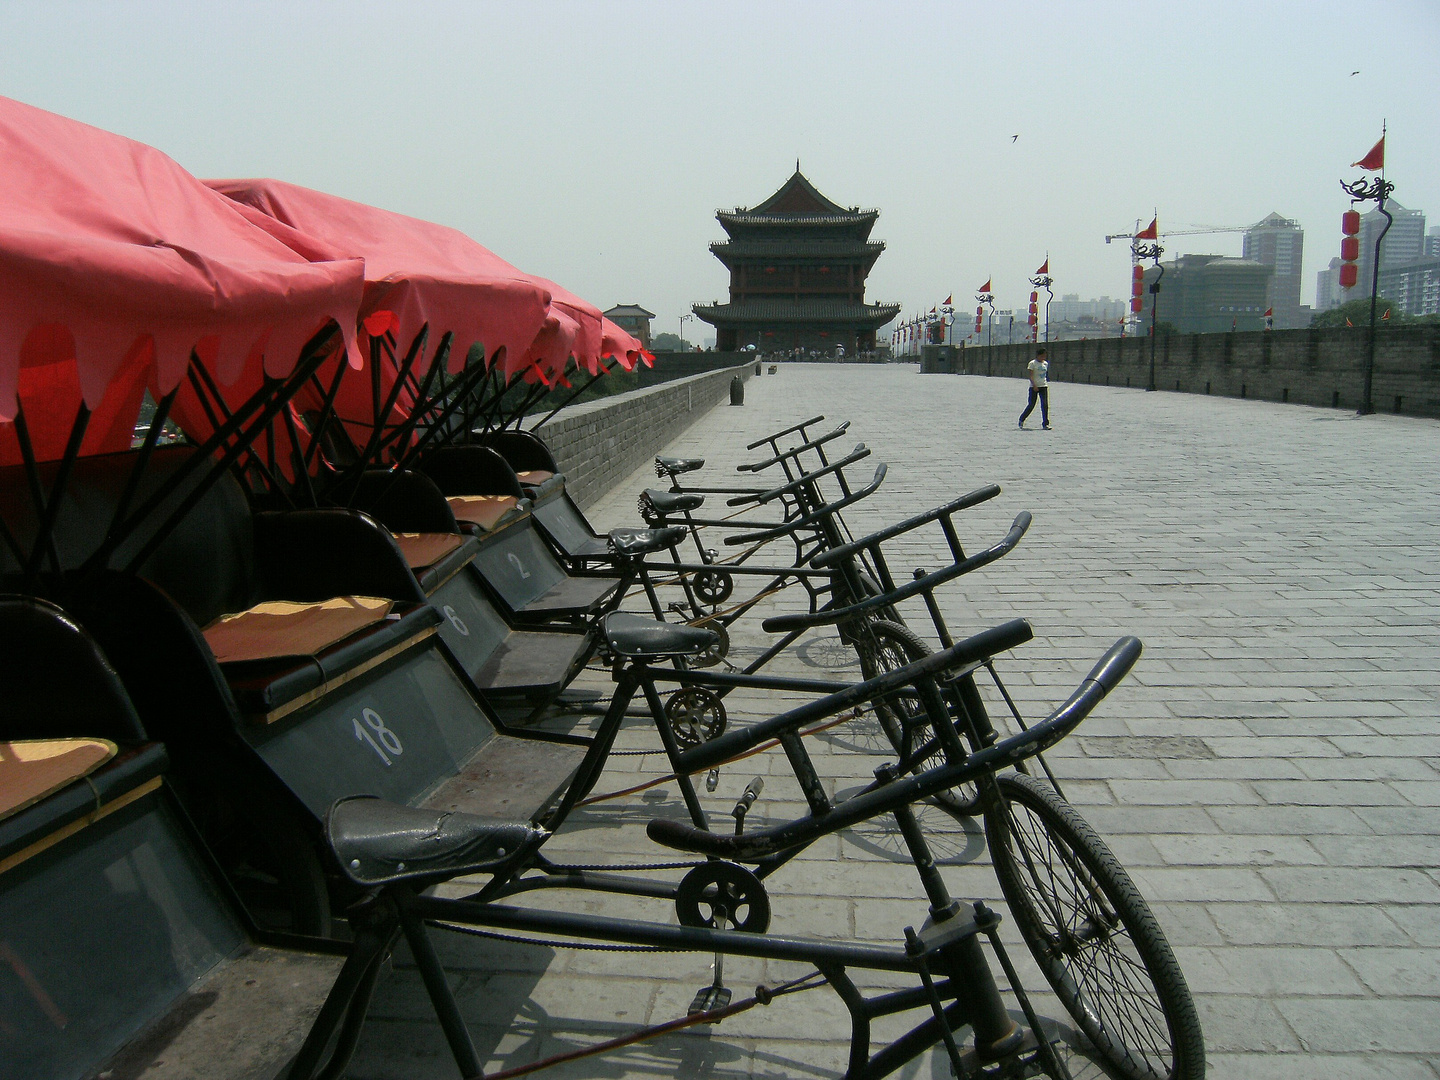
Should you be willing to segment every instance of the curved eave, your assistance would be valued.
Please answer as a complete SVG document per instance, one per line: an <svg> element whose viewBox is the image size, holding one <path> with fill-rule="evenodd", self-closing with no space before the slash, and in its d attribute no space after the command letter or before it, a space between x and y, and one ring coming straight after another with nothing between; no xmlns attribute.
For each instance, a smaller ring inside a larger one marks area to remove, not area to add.
<svg viewBox="0 0 1440 1080"><path fill-rule="evenodd" d="M895 318L901 310L901 303L865 305L864 309L832 314L808 312L799 306L790 309L780 306L761 311L736 309L736 304L711 305L692 304L692 311L698 318L716 327L732 326L811 323L815 324L848 325L867 328L878 328Z"/></svg>

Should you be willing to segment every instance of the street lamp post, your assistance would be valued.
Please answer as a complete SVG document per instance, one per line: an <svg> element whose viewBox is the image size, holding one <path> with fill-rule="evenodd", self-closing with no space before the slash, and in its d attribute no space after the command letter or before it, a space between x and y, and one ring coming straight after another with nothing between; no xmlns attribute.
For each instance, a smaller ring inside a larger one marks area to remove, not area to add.
<svg viewBox="0 0 1440 1080"><path fill-rule="evenodd" d="M1048 254L1044 265L1030 281L1033 288L1044 288L1047 293L1047 299L1045 305L1045 322L1044 341L1048 344L1049 339L1048 334L1049 327L1048 322L1048 311L1053 298L1053 293L1052 289L1053 279L1048 272Z"/></svg>
<svg viewBox="0 0 1440 1080"><path fill-rule="evenodd" d="M684 323L695 318L695 314L688 314L680 316L679 323L680 352L686 351L686 345L684 337Z"/></svg>
<svg viewBox="0 0 1440 1080"><path fill-rule="evenodd" d="M1156 391L1156 339L1158 335L1158 297L1164 272L1163 266L1160 265L1160 258L1164 250L1157 240L1151 244L1146 244L1137 239L1132 242L1132 256L1137 263L1145 259L1152 259L1158 272L1155 281L1150 285L1149 290L1152 296L1152 308L1150 362L1147 391Z"/></svg>
<svg viewBox="0 0 1440 1080"><path fill-rule="evenodd" d="M1341 187L1351 196L1352 202L1375 201L1379 212L1386 217L1386 224L1375 241L1372 264L1372 286L1366 364L1363 387L1363 400L1357 414L1368 415L1373 413L1372 388L1376 340L1376 323L1378 288L1378 272L1381 244L1393 221L1393 217L1384 205L1393 190L1394 185L1384 179L1383 174L1368 180L1362 179L1348 184L1341 180Z"/></svg>

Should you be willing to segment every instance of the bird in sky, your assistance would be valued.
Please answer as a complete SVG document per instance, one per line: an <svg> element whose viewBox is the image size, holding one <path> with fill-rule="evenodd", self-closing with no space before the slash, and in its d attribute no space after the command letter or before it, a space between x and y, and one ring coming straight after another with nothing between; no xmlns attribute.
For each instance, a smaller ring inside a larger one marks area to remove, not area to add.
<svg viewBox="0 0 1440 1080"><path fill-rule="evenodd" d="M1351 72L1351 77L1360 74L1360 70L1356 70Z"/></svg>
<svg viewBox="0 0 1440 1080"><path fill-rule="evenodd" d="M1016 142L1018 139L1018 134L1014 134L1016 135L1012 135L1012 144Z"/></svg>

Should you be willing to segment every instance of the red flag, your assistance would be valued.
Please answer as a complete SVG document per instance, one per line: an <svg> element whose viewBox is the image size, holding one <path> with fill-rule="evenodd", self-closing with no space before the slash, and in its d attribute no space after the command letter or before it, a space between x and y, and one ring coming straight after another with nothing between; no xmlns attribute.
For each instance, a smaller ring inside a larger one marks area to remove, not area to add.
<svg viewBox="0 0 1440 1080"><path fill-rule="evenodd" d="M984 293L990 293L992 290L992 279L987 279L986 283L979 289L979 292Z"/></svg>
<svg viewBox="0 0 1440 1080"><path fill-rule="evenodd" d="M1156 217L1145 230L1135 234L1135 239L1148 239L1153 240L1158 239L1158 217Z"/></svg>
<svg viewBox="0 0 1440 1080"><path fill-rule="evenodd" d="M1264 313L1266 318L1273 317L1273 307L1268 307Z"/></svg>
<svg viewBox="0 0 1440 1080"><path fill-rule="evenodd" d="M948 295L944 302L944 306L951 306L953 303L953 294Z"/></svg>
<svg viewBox="0 0 1440 1080"><path fill-rule="evenodd" d="M1382 320L1389 320L1391 317L1391 309L1387 308L1384 312L1382 316Z"/></svg>
<svg viewBox="0 0 1440 1080"><path fill-rule="evenodd" d="M937 311L938 310L934 307L931 308L929 314L932 316L936 315Z"/></svg>
<svg viewBox="0 0 1440 1080"><path fill-rule="evenodd" d="M1048 264L1048 255L1043 264L1036 272L1037 275L1048 275L1049 271Z"/></svg>
<svg viewBox="0 0 1440 1080"><path fill-rule="evenodd" d="M1353 327L1353 323L1348 316L1345 321L1347 327Z"/></svg>
<svg viewBox="0 0 1440 1080"><path fill-rule="evenodd" d="M1384 167L1384 153L1385 135L1380 139L1363 158L1356 162L1352 163L1352 167L1356 167L1370 171L1382 171Z"/></svg>

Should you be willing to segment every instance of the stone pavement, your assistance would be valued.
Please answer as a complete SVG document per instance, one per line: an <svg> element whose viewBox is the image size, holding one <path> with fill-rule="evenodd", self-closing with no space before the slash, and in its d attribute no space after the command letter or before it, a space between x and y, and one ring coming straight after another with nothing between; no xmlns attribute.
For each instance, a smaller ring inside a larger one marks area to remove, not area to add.
<svg viewBox="0 0 1440 1080"><path fill-rule="evenodd" d="M1040 716L1064 697L1119 634L1136 633L1147 648L1134 672L1050 758L1070 800L1104 836L1154 906L1197 998L1215 1079L1440 1078L1440 713L1439 423L1265 403L1058 383L1052 388L1054 431L1016 430L1025 385L1017 380L917 374L915 367L783 365L778 375L751 380L743 409L720 405L666 451L707 456L705 483L735 484L746 441L817 413L853 422L843 447L864 440L890 468L882 489L848 516L856 535L994 481L1004 492L960 519L968 551L997 541L1021 509L1034 513L1033 527L1012 555L938 591L951 627L978 629L1017 615L1032 621L1037 637L1000 666L1024 714ZM443 948L491 1072L679 1016L710 974L708 957L622 954L456 939ZM844 1069L844 1012L824 989L758 1008L705 1033L676 1035L542 1074L567 1077L831 1077ZM775 931L893 943L926 912L892 829L879 822L825 840L771 879ZM350 1076L375 1080L456 1075L413 970L401 955L383 986ZM673 783L587 809L558 833L547 853L587 862L658 858L642 832L645 820L681 811ZM707 803L722 821L748 778L763 773L769 783L751 818L757 825L794 816L803 806L782 755L771 753L726 769ZM980 835L927 808L923 817L956 895L999 899ZM864 783L877 760L875 730L862 720L809 741L824 776L837 792ZM774 670L859 672L835 639L818 633ZM641 470L589 512L601 528L636 522L635 495L656 478ZM613 791L664 771L654 752L619 756L598 787ZM526 903L636 915L638 901L557 892ZM730 959L725 973L738 998L792 967ZM938 530L909 542L891 568L943 564ZM731 724L776 712L793 698L734 697ZM738 625L731 657L753 656L767 639L754 617ZM639 722L623 735L623 748L654 751L655 732ZM929 1055L900 1076L948 1076L944 1055ZM803 601L782 592L767 610L792 610ZM1064 1021L1055 999L1037 996L1043 1013ZM930 625L919 606L905 614L913 628ZM1041 986L1027 962L1021 978Z"/></svg>

